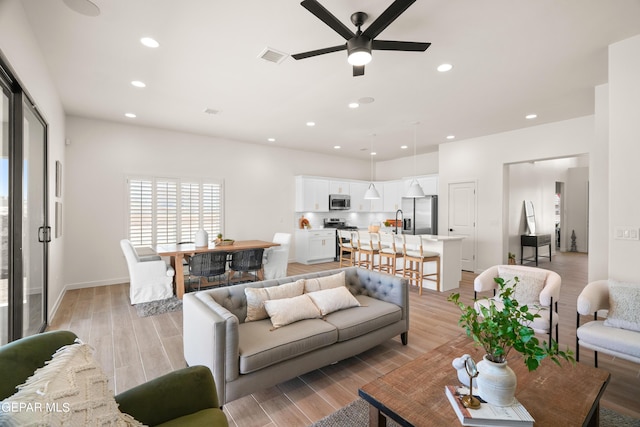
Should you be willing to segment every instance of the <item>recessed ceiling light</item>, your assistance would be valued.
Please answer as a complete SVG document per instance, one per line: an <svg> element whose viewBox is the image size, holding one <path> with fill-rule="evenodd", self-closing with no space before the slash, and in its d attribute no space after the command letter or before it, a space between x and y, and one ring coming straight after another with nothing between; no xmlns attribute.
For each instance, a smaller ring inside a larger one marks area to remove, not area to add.
<svg viewBox="0 0 640 427"><path fill-rule="evenodd" d="M132 113L125 113L125 116L129 118L135 118L137 117L136 114Z"/></svg>
<svg viewBox="0 0 640 427"><path fill-rule="evenodd" d="M437 69L440 72L445 72L450 71L453 67L453 65L451 64L445 63L438 66Z"/></svg>
<svg viewBox="0 0 640 427"><path fill-rule="evenodd" d="M408 148L408 146L406 145L402 145L400 148L404 150Z"/></svg>
<svg viewBox="0 0 640 427"><path fill-rule="evenodd" d="M220 113L220 110L215 109L211 108L206 108L202 111L206 114L211 115L216 115Z"/></svg>
<svg viewBox="0 0 640 427"><path fill-rule="evenodd" d="M537 118L537 114L529 114L524 117L529 120Z"/></svg>
<svg viewBox="0 0 640 427"><path fill-rule="evenodd" d="M132 85L139 88L143 88L147 86L146 85L144 82L135 80L131 82Z"/></svg>
<svg viewBox="0 0 640 427"><path fill-rule="evenodd" d="M370 155L373 156L377 155L377 153L375 152L371 152Z"/></svg>
<svg viewBox="0 0 640 427"><path fill-rule="evenodd" d="M315 126L315 122L310 121L306 123L307 126L311 127Z"/></svg>
<svg viewBox="0 0 640 427"><path fill-rule="evenodd" d="M455 135L450 135L446 136L446 139L450 140L455 139Z"/></svg>
<svg viewBox="0 0 640 427"><path fill-rule="evenodd" d="M140 39L140 42L144 45L151 48L155 48L159 47L159 43L154 39L149 37L144 37Z"/></svg>
<svg viewBox="0 0 640 427"><path fill-rule="evenodd" d="M270 142L275 142L276 140L276 139L272 137L267 139L269 143Z"/></svg>
<svg viewBox="0 0 640 427"><path fill-rule="evenodd" d="M361 104L367 104L372 103L376 100L372 97L363 97L359 99L358 98L358 103Z"/></svg>
<svg viewBox="0 0 640 427"><path fill-rule="evenodd" d="M341 146L339 145L335 145L333 148L337 150L337 149L341 149Z"/></svg>
<svg viewBox="0 0 640 427"><path fill-rule="evenodd" d="M354 109L359 107L359 103L356 102L352 102L348 104L348 106L349 108Z"/></svg>

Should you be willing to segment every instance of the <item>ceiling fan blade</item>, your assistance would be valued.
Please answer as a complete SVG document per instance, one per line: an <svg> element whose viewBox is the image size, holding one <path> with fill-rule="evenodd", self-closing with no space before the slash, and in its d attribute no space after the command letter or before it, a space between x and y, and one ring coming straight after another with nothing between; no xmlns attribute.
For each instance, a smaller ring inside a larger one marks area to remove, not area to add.
<svg viewBox="0 0 640 427"><path fill-rule="evenodd" d="M396 0L363 32L363 35L371 39L375 38L396 19L410 6L417 0Z"/></svg>
<svg viewBox="0 0 640 427"><path fill-rule="evenodd" d="M292 55L293 58L297 60L303 59L311 57L325 54L343 50L346 50L347 47L345 43L342 45L336 46L315 50L301 53Z"/></svg>
<svg viewBox="0 0 640 427"><path fill-rule="evenodd" d="M360 66L353 65L353 76L360 76L364 75L364 71L365 67L364 65Z"/></svg>
<svg viewBox="0 0 640 427"><path fill-rule="evenodd" d="M413 42L403 41L395 41L373 40L372 45L372 50L382 50L405 51L425 51L432 43Z"/></svg>
<svg viewBox="0 0 640 427"><path fill-rule="evenodd" d="M339 34L346 40L348 40L356 35L352 31L340 21L316 0L302 0L301 5L335 31Z"/></svg>

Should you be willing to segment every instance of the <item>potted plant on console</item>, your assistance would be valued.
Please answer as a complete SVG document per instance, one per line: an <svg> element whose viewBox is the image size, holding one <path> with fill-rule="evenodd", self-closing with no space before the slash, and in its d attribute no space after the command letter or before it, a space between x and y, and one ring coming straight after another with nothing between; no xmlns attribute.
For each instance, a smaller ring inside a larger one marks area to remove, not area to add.
<svg viewBox="0 0 640 427"><path fill-rule="evenodd" d="M517 380L514 372L507 365L507 357L512 349L521 354L529 371L537 370L543 359L548 357L560 366L560 358L575 364L572 350L568 348L564 351L559 350L557 342L550 337L551 343L540 343L533 330L528 324L540 315L530 312L528 305L520 305L513 295L515 286L519 283L516 276L513 285L501 278L494 278L499 287L498 295L502 303L498 306L494 298L490 298L487 305L476 304L469 306L460 301L459 293L450 295L448 299L460 309L461 315L458 322L466 332L486 353L483 358L477 365L480 373L477 380L478 393L488 403L498 406L507 406L513 403Z"/></svg>

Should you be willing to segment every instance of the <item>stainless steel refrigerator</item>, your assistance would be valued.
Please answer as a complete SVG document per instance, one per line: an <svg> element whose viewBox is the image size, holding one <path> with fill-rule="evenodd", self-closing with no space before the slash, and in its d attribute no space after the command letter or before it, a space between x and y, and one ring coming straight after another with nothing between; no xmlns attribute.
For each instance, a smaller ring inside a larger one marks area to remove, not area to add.
<svg viewBox="0 0 640 427"><path fill-rule="evenodd" d="M438 215L438 199L436 195L432 195L421 198L402 198L403 226L403 234L415 234L413 235L425 234L438 235L437 219Z"/></svg>

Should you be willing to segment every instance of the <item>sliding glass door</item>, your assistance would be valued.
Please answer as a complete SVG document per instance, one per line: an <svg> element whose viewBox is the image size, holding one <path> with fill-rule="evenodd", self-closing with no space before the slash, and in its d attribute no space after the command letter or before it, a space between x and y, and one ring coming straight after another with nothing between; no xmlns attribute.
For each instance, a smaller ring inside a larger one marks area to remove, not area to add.
<svg viewBox="0 0 640 427"><path fill-rule="evenodd" d="M47 318L47 267L49 232L47 213L47 125L0 54L0 88L2 92L2 101L0 105L0 201L0 345L44 330Z"/></svg>

